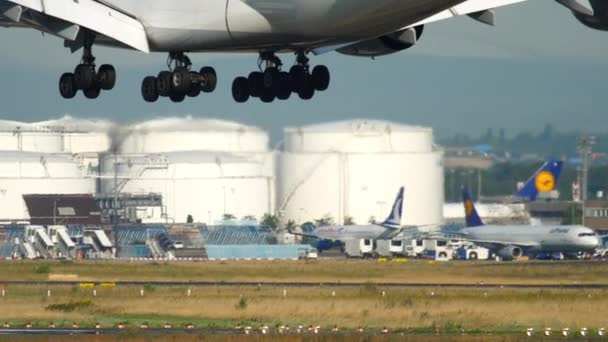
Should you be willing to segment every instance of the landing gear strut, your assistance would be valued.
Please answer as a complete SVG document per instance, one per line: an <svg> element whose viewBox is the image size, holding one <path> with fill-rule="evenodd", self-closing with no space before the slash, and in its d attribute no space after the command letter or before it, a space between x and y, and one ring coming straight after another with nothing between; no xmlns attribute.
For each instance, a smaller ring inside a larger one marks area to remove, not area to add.
<svg viewBox="0 0 608 342"><path fill-rule="evenodd" d="M260 71L251 72L247 77L238 77L233 81L232 88L233 99L237 102L242 103L247 101L251 97L258 97L262 102L269 103L276 99L283 100L289 99L291 93L297 93L300 98L307 100L313 97L315 91L323 91L328 88L330 80L330 76L328 68L322 65L315 66L310 73L309 61L304 52L298 52L295 65L291 67L289 72L282 71L283 62L272 52L261 52L258 65Z"/></svg>
<svg viewBox="0 0 608 342"><path fill-rule="evenodd" d="M91 32L85 31L83 38L83 55L80 63L75 69L73 73L64 73L61 77L59 83L59 91L63 98L70 99L74 97L78 90L82 90L86 98L93 99L97 98L102 90L110 90L114 88L116 80L116 72L113 66L107 64L101 65L97 72L95 69L95 58L92 53L92 49L95 39L95 34Z"/></svg>
<svg viewBox="0 0 608 342"><path fill-rule="evenodd" d="M169 56L167 65L169 70L160 72L157 77L151 76L146 76L142 82L141 90L144 100L148 102L155 102L160 97L168 97L174 102L181 102L187 97L197 97L201 92L210 93L215 90L217 83L217 78L215 70L210 67L204 67L198 72L191 71L192 64L189 58L182 52L171 52Z"/></svg>

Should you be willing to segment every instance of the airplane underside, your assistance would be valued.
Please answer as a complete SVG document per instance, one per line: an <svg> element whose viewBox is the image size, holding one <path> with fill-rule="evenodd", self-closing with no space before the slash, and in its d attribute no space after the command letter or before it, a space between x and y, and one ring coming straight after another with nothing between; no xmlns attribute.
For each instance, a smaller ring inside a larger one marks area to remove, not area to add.
<svg viewBox="0 0 608 342"><path fill-rule="evenodd" d="M256 70L233 80L231 89L234 100L242 104L252 97L265 102L288 99L294 94L305 100L311 99L316 92L326 91L330 83L330 70L324 65L310 66L310 52L315 54L334 51L353 56L375 57L407 49L415 44L422 34L423 20L445 13L439 20L463 14L476 14L477 20L488 23L483 17L489 3L499 6L519 2L524 0L252 0L77 0L0 0L0 26L33 28L63 38L66 46L74 52L82 50L82 59L72 72L65 73L60 77L59 92L66 99L73 98L80 90L87 98L96 99L103 90L113 90L116 80L116 69L109 63L98 67L93 51L94 45L133 49L145 52L163 52L169 55L168 68L156 74L145 77L141 84L141 95L146 102L154 102L164 97L176 102L215 90L218 77L213 67L194 68L187 54L201 52L254 52L259 54ZM289 51L296 56L289 69L276 54Z"/></svg>

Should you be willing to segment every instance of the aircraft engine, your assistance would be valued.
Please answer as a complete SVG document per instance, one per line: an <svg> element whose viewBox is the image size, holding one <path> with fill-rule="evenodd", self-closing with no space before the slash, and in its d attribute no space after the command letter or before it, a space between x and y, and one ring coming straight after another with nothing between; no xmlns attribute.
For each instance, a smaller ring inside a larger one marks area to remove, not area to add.
<svg viewBox="0 0 608 342"><path fill-rule="evenodd" d="M581 4L576 0L556 0L560 3L570 9L578 20L586 26L598 30L608 31L608 3L604 0L589 0L589 3L593 9L590 9L586 6Z"/></svg>
<svg viewBox="0 0 608 342"><path fill-rule="evenodd" d="M498 249L497 255L503 259L504 260L512 260L517 259L523 255L523 252L521 248L516 246L506 246L499 250Z"/></svg>
<svg viewBox="0 0 608 342"><path fill-rule="evenodd" d="M374 57L386 55L398 52L410 48L415 45L422 34L424 26L421 25L416 27L398 31L373 39L359 42L339 49L337 51L342 54L361 57Z"/></svg>

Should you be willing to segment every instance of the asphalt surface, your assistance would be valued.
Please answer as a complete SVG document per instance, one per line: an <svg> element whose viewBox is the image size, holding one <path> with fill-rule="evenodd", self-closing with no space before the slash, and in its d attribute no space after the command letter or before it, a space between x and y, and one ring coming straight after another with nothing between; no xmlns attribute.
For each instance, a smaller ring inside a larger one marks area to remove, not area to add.
<svg viewBox="0 0 608 342"><path fill-rule="evenodd" d="M187 286L192 287L214 287L219 286L238 287L261 286L288 287L363 287L372 284L379 287L396 288L426 288L430 287L471 289L478 288L500 288L525 289L608 289L608 284L508 284L486 283L471 284L453 283L381 283L359 282L323 282L319 283L301 282L220 282L198 281L187 282L183 281L99 281L92 282L82 281L0 281L0 285L27 285L50 286L78 286L81 284L93 284L97 285L107 283L111 283L117 286L138 286L151 285L161 287Z"/></svg>

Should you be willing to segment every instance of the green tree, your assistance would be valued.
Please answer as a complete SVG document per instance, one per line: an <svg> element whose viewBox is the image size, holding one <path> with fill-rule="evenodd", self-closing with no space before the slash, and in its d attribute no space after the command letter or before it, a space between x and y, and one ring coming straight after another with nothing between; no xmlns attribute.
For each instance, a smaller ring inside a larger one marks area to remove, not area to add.
<svg viewBox="0 0 608 342"><path fill-rule="evenodd" d="M187 215L187 220L185 221L189 224L192 224L194 221L193 216L190 214Z"/></svg>
<svg viewBox="0 0 608 342"><path fill-rule="evenodd" d="M237 217L233 214L229 213L224 213L223 216L223 220L227 221L231 220L235 220L236 218Z"/></svg>
<svg viewBox="0 0 608 342"><path fill-rule="evenodd" d="M242 220L245 221L256 221L258 220L254 217L256 216L250 215L246 215L244 216L243 216Z"/></svg>
<svg viewBox="0 0 608 342"><path fill-rule="evenodd" d="M355 223L353 217L349 216L345 216L343 225L355 225Z"/></svg>
<svg viewBox="0 0 608 342"><path fill-rule="evenodd" d="M315 221L315 225L318 226L330 225L334 224L334 219L328 214L318 219L313 220Z"/></svg>
<svg viewBox="0 0 608 342"><path fill-rule="evenodd" d="M265 214L264 214L261 220L261 225L264 226L270 227L272 230L276 230L278 228L279 224L279 220L278 216L267 213Z"/></svg>

